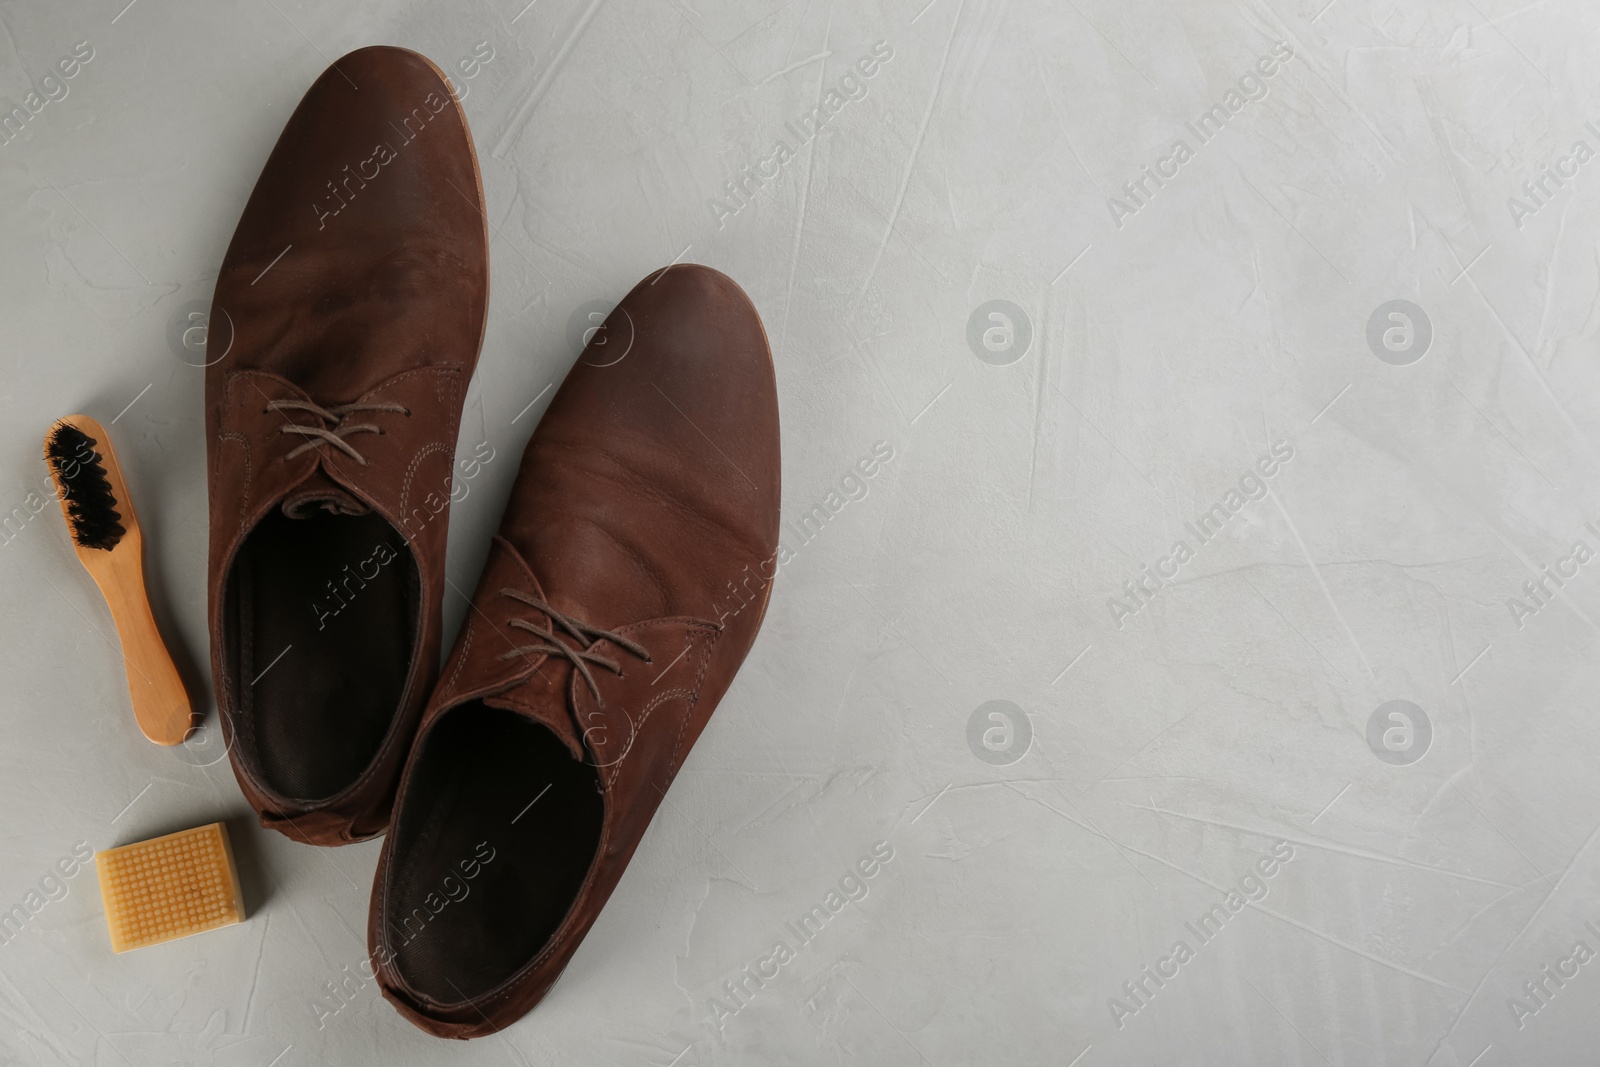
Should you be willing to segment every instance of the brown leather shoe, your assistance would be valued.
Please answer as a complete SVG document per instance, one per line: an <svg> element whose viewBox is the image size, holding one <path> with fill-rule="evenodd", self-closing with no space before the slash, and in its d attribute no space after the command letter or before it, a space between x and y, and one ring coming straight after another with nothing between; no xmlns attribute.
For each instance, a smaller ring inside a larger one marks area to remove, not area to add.
<svg viewBox="0 0 1600 1067"><path fill-rule="evenodd" d="M552 986L609 897L684 759L756 638L777 564L780 465L778 403L770 354L757 312L736 284L710 268L687 264L650 276L625 297L566 378L531 439L466 622L431 701L401 781L393 824L379 863L369 917L369 947L383 993L415 1024L436 1035L469 1039L505 1027L531 1009Z"/></svg>
<svg viewBox="0 0 1600 1067"><path fill-rule="evenodd" d="M210 492L209 613L213 671L222 725L239 785L266 825L311 843L333 845L369 837L385 829L396 779L437 670L450 484L462 403L484 333L488 285L488 243L476 158L464 118L441 72L426 58L404 49L372 46L346 55L316 81L288 121L244 210L216 283L205 385Z"/></svg>

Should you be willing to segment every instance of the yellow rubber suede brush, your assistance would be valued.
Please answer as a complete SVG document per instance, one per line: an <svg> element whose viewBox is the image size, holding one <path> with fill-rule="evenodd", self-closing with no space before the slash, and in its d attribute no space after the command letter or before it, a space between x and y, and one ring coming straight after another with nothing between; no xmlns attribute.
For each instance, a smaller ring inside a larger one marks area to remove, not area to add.
<svg viewBox="0 0 1600 1067"><path fill-rule="evenodd" d="M139 728L150 741L163 745L177 745L185 739L192 723L192 705L152 615L145 586L142 532L108 436L98 422L84 415L71 415L56 422L45 439L44 452L79 560L98 585L110 609L121 642L132 705Z"/></svg>
<svg viewBox="0 0 1600 1067"><path fill-rule="evenodd" d="M97 852L95 862L113 951L120 953L245 921L243 899L225 824L215 823L145 841Z"/></svg>

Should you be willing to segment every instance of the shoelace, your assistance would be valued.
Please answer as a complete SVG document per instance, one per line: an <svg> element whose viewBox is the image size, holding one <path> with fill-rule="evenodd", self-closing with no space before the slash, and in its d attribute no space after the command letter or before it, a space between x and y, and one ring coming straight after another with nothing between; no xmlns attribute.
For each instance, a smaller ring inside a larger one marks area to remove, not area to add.
<svg viewBox="0 0 1600 1067"><path fill-rule="evenodd" d="M593 645L602 638L650 663L652 658L646 649L614 632L591 626L556 610L543 600L512 588L502 588L501 595L520 601L543 613L555 624L589 647L575 648L559 640L554 629L543 628L525 619L512 619L509 625L543 638L545 643L520 647L504 654L499 658L507 659L539 652L562 656L568 659L585 680L595 698L600 699L599 687L588 665L592 663L619 675L623 672L620 664L592 651Z"/></svg>
<svg viewBox="0 0 1600 1067"><path fill-rule="evenodd" d="M363 466L368 461L343 438L358 433L383 433L376 424L364 423L331 430L325 426L286 425L279 428L279 433L298 434L309 439L288 453L285 459L291 459L324 443L333 444ZM309 412L330 425L336 425L349 413L360 411L379 411L410 415L410 410L399 404L385 403L354 403L325 408L312 402L282 399L269 401L266 411L270 412L292 410Z"/></svg>

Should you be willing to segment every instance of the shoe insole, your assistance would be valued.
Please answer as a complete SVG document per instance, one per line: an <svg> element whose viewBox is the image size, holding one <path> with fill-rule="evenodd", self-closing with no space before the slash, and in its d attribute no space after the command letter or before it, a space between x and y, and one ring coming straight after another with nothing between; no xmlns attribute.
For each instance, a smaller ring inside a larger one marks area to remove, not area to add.
<svg viewBox="0 0 1600 1067"><path fill-rule="evenodd" d="M394 720L414 654L419 582L414 558L399 533L381 516L320 513L296 519L274 510L251 533L239 551L229 581L230 650L235 665L236 705L243 715L240 743L268 786L287 798L310 801L331 797L353 783L370 764Z"/></svg>
<svg viewBox="0 0 1600 1067"><path fill-rule="evenodd" d="M454 1003L489 992L535 957L567 915L597 852L604 809L597 774L591 765L573 759L565 745L545 727L521 715L472 702L453 709L429 732L396 818L389 891L384 912L397 969L417 992L441 1002Z"/></svg>

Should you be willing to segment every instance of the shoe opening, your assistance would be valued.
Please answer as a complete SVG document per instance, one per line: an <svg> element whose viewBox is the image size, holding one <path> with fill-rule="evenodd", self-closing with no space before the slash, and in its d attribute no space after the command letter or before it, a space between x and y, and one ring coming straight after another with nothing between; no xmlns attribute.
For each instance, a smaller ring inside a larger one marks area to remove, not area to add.
<svg viewBox="0 0 1600 1067"><path fill-rule="evenodd" d="M350 785L369 767L394 721L414 655L420 598L419 569L403 537L379 514L351 515L317 511L295 519L275 509L251 531L237 553L224 593L225 647L236 717L236 753L277 795L308 803L334 796Z"/></svg>
<svg viewBox="0 0 1600 1067"><path fill-rule="evenodd" d="M539 953L568 914L595 857L601 834L603 802L596 768L573 758L563 742L545 727L521 715L473 701L451 710L429 731L395 815L388 878L381 916L398 971L415 991L438 1002L455 1003L480 996L506 981Z"/></svg>

